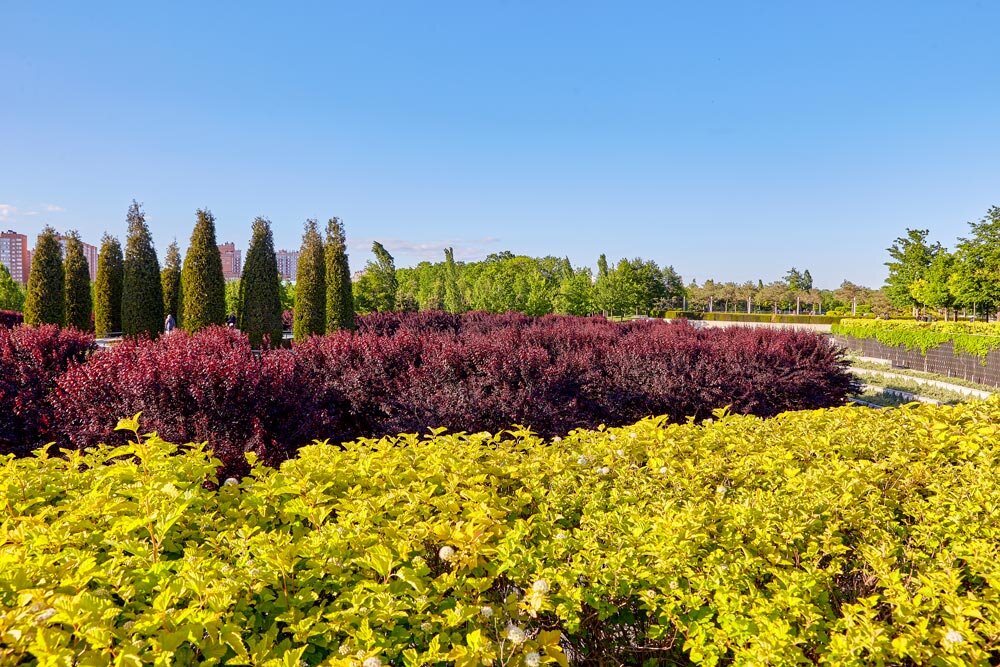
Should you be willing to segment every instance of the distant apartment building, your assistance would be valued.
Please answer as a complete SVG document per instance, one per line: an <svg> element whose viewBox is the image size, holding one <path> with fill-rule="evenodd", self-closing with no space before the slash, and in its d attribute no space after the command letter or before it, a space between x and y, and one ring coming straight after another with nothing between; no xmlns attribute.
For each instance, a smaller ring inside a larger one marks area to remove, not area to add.
<svg viewBox="0 0 1000 667"><path fill-rule="evenodd" d="M98 248L94 246L81 241L83 252L88 264L90 280L95 282L97 269L98 253ZM63 255L65 258L66 249L66 245L69 238L65 236L59 237Z"/></svg>
<svg viewBox="0 0 1000 667"><path fill-rule="evenodd" d="M26 284L30 273L30 255L27 236L10 230L0 233L0 262L5 266L15 282Z"/></svg>
<svg viewBox="0 0 1000 667"><path fill-rule="evenodd" d="M223 274L226 281L238 280L241 276L242 270L242 259L241 250L237 249L234 243L230 242L218 245L222 262Z"/></svg>
<svg viewBox="0 0 1000 667"><path fill-rule="evenodd" d="M282 279L292 281L296 280L297 267L299 255L299 251L278 250L275 254L278 268L278 272Z"/></svg>

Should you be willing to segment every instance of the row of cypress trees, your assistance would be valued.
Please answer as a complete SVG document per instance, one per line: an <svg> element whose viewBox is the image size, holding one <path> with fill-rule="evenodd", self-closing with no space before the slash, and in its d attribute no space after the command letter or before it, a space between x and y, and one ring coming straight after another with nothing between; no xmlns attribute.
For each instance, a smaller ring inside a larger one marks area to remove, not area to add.
<svg viewBox="0 0 1000 667"><path fill-rule="evenodd" d="M320 234L317 220L311 219L306 222L297 266L293 334L295 340L303 340L308 337L338 330L353 330L355 326L353 293L346 246L346 237L342 221L335 217L327 222L325 243Z"/></svg>
<svg viewBox="0 0 1000 667"><path fill-rule="evenodd" d="M182 261L176 241L168 247L162 271L142 207L133 200L127 215L128 231L124 253L118 239L105 233L99 253L93 304L87 264L78 234L68 234L65 263L55 230L47 226L37 240L25 307L25 321L29 324L55 323L89 330L92 311L97 334L156 335L163 332L165 316L173 314L178 325L191 332L226 321L225 283L216 237L214 216L207 209L199 209L187 254ZM298 266L294 326L295 339L339 329L354 329L354 307L343 222L333 217L327 224L325 245L314 219L307 222ZM281 290L270 220L255 218L239 290L238 325L256 347L266 339L275 342L282 340Z"/></svg>
<svg viewBox="0 0 1000 667"><path fill-rule="evenodd" d="M25 322L32 325L45 324L69 325L84 330L91 329L92 300L89 269L79 235L73 230L66 235L65 254L55 230L47 225L38 237L28 284L28 291L24 307Z"/></svg>

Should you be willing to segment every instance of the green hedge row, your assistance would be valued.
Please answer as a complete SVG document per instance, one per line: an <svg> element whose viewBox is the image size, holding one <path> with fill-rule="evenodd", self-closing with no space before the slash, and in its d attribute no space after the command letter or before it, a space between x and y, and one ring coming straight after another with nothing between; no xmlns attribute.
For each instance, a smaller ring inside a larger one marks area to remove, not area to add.
<svg viewBox="0 0 1000 667"><path fill-rule="evenodd" d="M953 344L954 354L964 353L983 358L993 350L1000 348L1000 324L979 322L920 322L909 320L884 320L844 319L833 327L833 333L860 339L871 339L891 347L902 346L912 350L918 350L925 356L928 350L949 342Z"/></svg>
<svg viewBox="0 0 1000 667"><path fill-rule="evenodd" d="M843 320L841 316L800 315L763 313L728 313L670 310L663 313L664 319L676 319L681 318L693 320L737 322L789 324L833 324Z"/></svg>

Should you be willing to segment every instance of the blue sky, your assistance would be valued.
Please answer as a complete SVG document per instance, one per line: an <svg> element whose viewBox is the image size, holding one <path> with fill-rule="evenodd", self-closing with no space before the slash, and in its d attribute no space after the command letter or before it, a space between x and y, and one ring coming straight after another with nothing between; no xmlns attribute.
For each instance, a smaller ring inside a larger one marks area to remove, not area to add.
<svg viewBox="0 0 1000 667"><path fill-rule="evenodd" d="M32 3L0 0L0 226L35 235L46 221L96 243L105 230L123 236L125 210L133 197L144 203L160 255L173 238L186 246L198 207L209 207L217 218L219 238L246 247L253 216L271 218L278 247L298 248L303 220L340 215L348 229L353 267L362 267L372 240L381 240L403 266L440 255L445 244L469 260L506 248L519 253L568 255L577 264L594 265L598 254L648 258L675 266L686 279L775 279L792 265L810 269L818 286L834 287L845 278L874 286L883 282L885 249L907 227L927 228L947 246L1000 198L1000 58L995 47L1000 2L573 2L135 3Z"/></svg>

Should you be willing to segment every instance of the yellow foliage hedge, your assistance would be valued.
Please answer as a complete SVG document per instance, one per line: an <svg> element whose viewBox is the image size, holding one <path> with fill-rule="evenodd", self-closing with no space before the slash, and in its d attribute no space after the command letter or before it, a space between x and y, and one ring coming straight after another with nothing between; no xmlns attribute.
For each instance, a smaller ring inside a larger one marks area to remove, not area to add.
<svg viewBox="0 0 1000 667"><path fill-rule="evenodd" d="M251 477L206 486L215 464L201 446L176 447L149 436L128 447L0 460L0 663L80 664L420 665L440 663L514 665L578 662L609 664L987 664L1000 658L999 402L910 407L887 411L847 408L782 414L773 419L720 415L713 423L670 425L653 418L625 428L579 432L547 443L519 430L498 434L412 436L307 447L277 470L255 465Z"/></svg>

